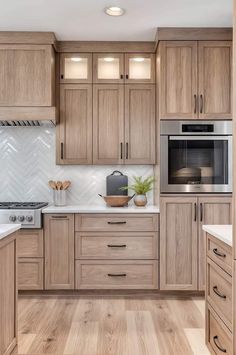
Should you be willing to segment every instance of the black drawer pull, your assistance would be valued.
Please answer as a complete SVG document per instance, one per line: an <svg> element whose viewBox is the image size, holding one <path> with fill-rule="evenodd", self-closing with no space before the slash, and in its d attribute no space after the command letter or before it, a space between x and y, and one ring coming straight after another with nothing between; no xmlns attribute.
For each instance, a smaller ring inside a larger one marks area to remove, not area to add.
<svg viewBox="0 0 236 355"><path fill-rule="evenodd" d="M218 336L214 336L213 339L213 341L216 346L221 352L226 353L227 351L227 350L223 348L219 345L217 344L218 338Z"/></svg>
<svg viewBox="0 0 236 355"><path fill-rule="evenodd" d="M126 248L126 245L125 244L121 245L114 245L108 244L107 247L112 248Z"/></svg>
<svg viewBox="0 0 236 355"><path fill-rule="evenodd" d="M53 219L66 219L67 217L68 216L61 215L59 216L52 216Z"/></svg>
<svg viewBox="0 0 236 355"><path fill-rule="evenodd" d="M214 286L213 288L213 292L218 296L221 298L226 299L226 296L220 293L218 290L217 286Z"/></svg>
<svg viewBox="0 0 236 355"><path fill-rule="evenodd" d="M226 256L226 254L220 253L217 248L214 248L213 251L214 254L220 257L225 258Z"/></svg>
<svg viewBox="0 0 236 355"><path fill-rule="evenodd" d="M128 275L125 273L117 274L113 274L109 273L107 275L110 277L125 277Z"/></svg>
<svg viewBox="0 0 236 355"><path fill-rule="evenodd" d="M126 224L126 221L119 221L115 222L106 222L110 225L119 225Z"/></svg>

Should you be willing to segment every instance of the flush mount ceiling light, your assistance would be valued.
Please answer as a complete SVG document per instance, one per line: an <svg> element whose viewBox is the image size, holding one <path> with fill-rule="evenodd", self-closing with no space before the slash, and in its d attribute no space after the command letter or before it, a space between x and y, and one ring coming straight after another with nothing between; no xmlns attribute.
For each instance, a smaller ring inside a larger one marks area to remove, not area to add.
<svg viewBox="0 0 236 355"><path fill-rule="evenodd" d="M82 58L78 57L73 57L72 56L71 61L75 62L79 62L82 61Z"/></svg>
<svg viewBox="0 0 236 355"><path fill-rule="evenodd" d="M108 6L110 7L106 7L104 10L107 15L112 16L120 16L124 15L125 11L125 10L119 7L115 6Z"/></svg>
<svg viewBox="0 0 236 355"><path fill-rule="evenodd" d="M107 62L113 62L114 60L114 58L112 57L108 57L104 58L104 61Z"/></svg>
<svg viewBox="0 0 236 355"><path fill-rule="evenodd" d="M138 62L143 62L144 60L144 58L142 57L136 57L138 58L133 58L133 61Z"/></svg>

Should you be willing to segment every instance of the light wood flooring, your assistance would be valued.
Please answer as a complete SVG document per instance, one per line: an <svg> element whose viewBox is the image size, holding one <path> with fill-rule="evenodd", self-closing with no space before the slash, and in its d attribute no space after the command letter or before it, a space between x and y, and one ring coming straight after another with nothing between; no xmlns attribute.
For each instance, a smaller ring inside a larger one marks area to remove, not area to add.
<svg viewBox="0 0 236 355"><path fill-rule="evenodd" d="M41 355L45 354L58 355L191 355L209 355L204 340L204 298L174 298L163 296L142 297L137 296L133 297L111 296L107 297L81 296L19 296L19 355Z"/></svg>

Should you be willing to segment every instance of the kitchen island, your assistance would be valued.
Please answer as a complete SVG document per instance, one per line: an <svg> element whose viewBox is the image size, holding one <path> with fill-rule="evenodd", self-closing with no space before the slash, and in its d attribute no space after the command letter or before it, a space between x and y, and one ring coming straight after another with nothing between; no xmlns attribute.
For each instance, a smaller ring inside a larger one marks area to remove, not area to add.
<svg viewBox="0 0 236 355"><path fill-rule="evenodd" d="M0 224L0 355L7 355L16 354L17 346L17 277L16 272L17 268L16 243L17 231L21 228L21 224Z"/></svg>

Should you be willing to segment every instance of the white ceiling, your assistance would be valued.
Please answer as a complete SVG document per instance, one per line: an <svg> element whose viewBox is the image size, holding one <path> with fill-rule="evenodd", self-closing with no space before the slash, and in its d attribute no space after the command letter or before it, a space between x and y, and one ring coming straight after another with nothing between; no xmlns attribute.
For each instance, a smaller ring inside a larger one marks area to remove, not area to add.
<svg viewBox="0 0 236 355"><path fill-rule="evenodd" d="M232 26L232 0L8 0L1 1L0 10L0 30L43 31L53 31L59 40L121 40L150 41L154 40L157 27L167 27L171 26L182 27L225 27ZM116 18L105 15L103 11L105 6L114 5L122 7L126 10L126 14L122 17Z"/></svg>

